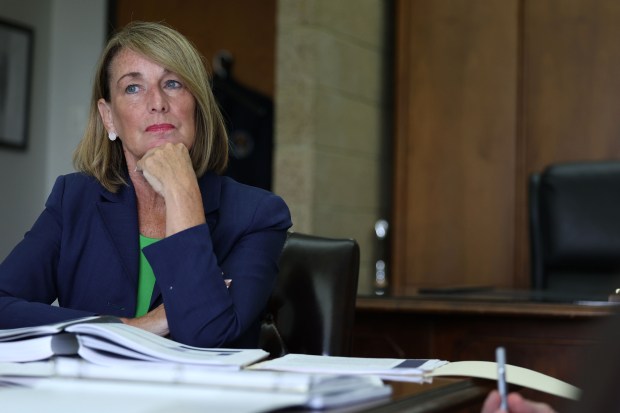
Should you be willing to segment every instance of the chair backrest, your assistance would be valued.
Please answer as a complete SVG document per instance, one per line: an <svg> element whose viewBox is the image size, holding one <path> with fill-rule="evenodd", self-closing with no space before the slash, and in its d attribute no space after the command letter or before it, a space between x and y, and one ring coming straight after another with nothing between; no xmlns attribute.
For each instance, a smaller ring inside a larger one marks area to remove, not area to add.
<svg viewBox="0 0 620 413"><path fill-rule="evenodd" d="M532 287L536 289L583 294L607 296L620 287L620 162L607 161L554 164L549 166L540 174L531 174L529 182L529 205Z"/></svg>
<svg viewBox="0 0 620 413"><path fill-rule="evenodd" d="M341 356L349 355L354 317L358 280L360 256L358 243L352 239L337 239L294 233L289 234L281 255L279 265L280 269L276 287L269 301L266 318L262 326L260 346L275 357L290 353Z"/></svg>

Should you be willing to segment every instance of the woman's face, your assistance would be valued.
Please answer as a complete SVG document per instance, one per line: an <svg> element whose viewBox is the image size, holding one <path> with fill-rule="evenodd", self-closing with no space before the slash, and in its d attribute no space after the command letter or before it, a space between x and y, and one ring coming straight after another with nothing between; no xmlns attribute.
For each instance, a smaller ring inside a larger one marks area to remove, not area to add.
<svg viewBox="0 0 620 413"><path fill-rule="evenodd" d="M101 98L98 102L99 113L108 132L115 132L122 142L129 170L133 170L137 161L150 149L168 142L184 144L190 150L195 140L195 99L185 86L178 75L169 71L140 54L128 49L123 49L112 60L109 77L110 85L110 103Z"/></svg>

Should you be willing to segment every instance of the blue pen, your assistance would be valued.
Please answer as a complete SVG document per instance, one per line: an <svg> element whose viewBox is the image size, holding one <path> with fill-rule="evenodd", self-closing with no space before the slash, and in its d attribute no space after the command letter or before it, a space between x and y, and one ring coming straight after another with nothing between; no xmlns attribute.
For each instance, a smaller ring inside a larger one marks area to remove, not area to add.
<svg viewBox="0 0 620 413"><path fill-rule="evenodd" d="M505 349L502 347L496 347L497 379L498 391L500 395L500 408L504 411L508 412L507 397L506 370L506 360Z"/></svg>

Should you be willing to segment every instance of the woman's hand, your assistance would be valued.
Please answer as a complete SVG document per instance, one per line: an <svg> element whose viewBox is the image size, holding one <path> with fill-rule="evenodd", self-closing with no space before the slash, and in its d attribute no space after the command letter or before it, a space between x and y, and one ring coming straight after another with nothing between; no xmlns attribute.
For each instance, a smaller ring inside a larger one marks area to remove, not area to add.
<svg viewBox="0 0 620 413"><path fill-rule="evenodd" d="M186 145L167 143L149 150L137 163L137 170L142 172L144 177L154 190L164 198L166 206L166 236L172 235L183 230L206 222L204 212L201 195L188 151Z"/></svg>
<svg viewBox="0 0 620 413"><path fill-rule="evenodd" d="M151 149L137 162L137 170L142 172L145 178L156 192L164 197L179 184L190 185L192 181L196 180L188 150L182 143L177 144L168 143Z"/></svg>
<svg viewBox="0 0 620 413"><path fill-rule="evenodd" d="M534 402L523 398L519 393L514 392L509 394L507 399L508 407L508 411L511 413L556 413L550 406L544 403ZM481 413L506 413L505 411L500 409L500 396L497 390L493 390L487 397L482 408Z"/></svg>
<svg viewBox="0 0 620 413"><path fill-rule="evenodd" d="M135 318L121 318L121 321L125 324L140 328L163 337L169 335L169 331L168 324L164 307L164 304L162 304L143 316Z"/></svg>

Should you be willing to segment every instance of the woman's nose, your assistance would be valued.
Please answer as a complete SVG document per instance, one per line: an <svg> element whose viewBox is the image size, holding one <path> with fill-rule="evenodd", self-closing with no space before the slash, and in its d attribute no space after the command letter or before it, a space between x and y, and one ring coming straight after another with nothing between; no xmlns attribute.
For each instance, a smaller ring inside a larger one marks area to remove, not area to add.
<svg viewBox="0 0 620 413"><path fill-rule="evenodd" d="M161 89L157 88L152 88L149 95L150 96L149 103L149 112L166 112L168 109L168 104L165 93Z"/></svg>

